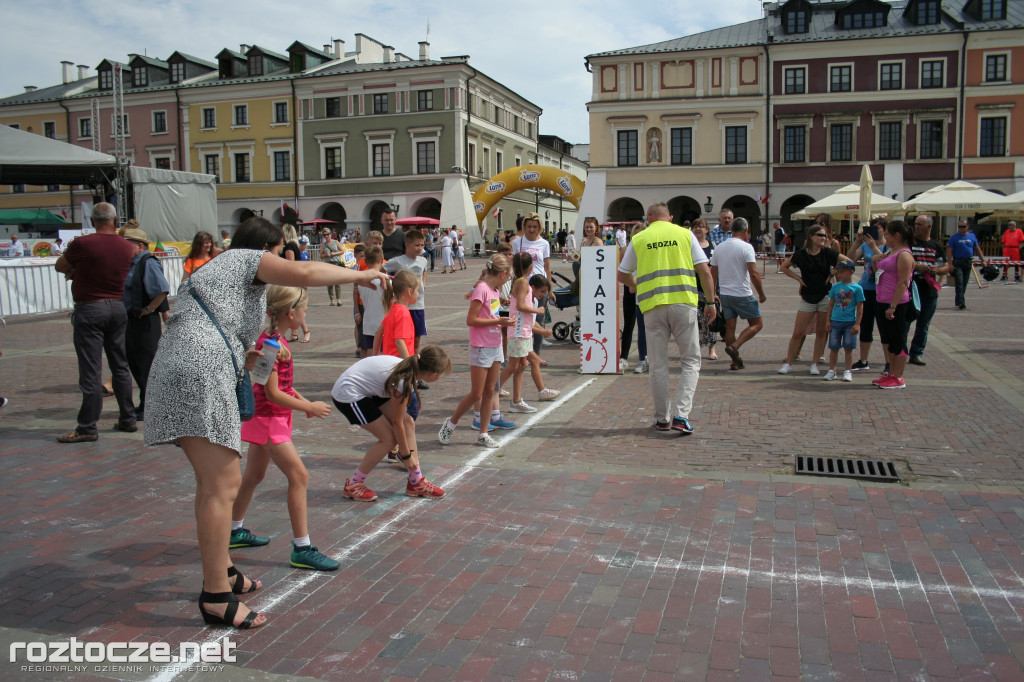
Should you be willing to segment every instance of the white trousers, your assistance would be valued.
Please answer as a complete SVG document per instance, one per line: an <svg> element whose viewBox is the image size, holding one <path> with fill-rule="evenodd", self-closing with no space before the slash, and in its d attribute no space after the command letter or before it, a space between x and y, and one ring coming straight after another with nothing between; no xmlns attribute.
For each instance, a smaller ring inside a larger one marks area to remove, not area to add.
<svg viewBox="0 0 1024 682"><path fill-rule="evenodd" d="M659 305L644 314L647 338L649 378L654 404L654 417L656 421L664 422L676 417L688 419L699 377L701 363L697 315L699 309L683 304ZM679 350L682 370L674 401L670 397L670 368L668 354L669 339L674 339Z"/></svg>

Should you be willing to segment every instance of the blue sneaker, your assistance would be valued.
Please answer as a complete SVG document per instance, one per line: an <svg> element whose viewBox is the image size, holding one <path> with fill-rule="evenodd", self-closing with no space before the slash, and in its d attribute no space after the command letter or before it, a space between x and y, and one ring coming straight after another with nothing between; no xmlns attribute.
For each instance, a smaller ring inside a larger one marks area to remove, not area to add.
<svg viewBox="0 0 1024 682"><path fill-rule="evenodd" d="M231 532L229 543L229 548L252 547L264 546L270 543L270 538L266 536L259 536L255 535L245 528L240 528Z"/></svg>
<svg viewBox="0 0 1024 682"><path fill-rule="evenodd" d="M514 429L516 425L513 423L503 419L498 419L496 420L491 420L489 425L493 428L509 430Z"/></svg>
<svg viewBox="0 0 1024 682"><path fill-rule="evenodd" d="M674 417L670 426L671 430L683 433L685 435L692 434L694 430L688 419Z"/></svg>
<svg viewBox="0 0 1024 682"><path fill-rule="evenodd" d="M293 543L293 549L290 559L290 565L294 567L322 571L333 571L340 567L340 563L324 555L318 551L316 547L309 546L297 547Z"/></svg>
<svg viewBox="0 0 1024 682"><path fill-rule="evenodd" d="M474 419L472 423L472 427L475 431L480 429L480 420ZM489 426L488 431L493 431L496 427L492 422Z"/></svg>

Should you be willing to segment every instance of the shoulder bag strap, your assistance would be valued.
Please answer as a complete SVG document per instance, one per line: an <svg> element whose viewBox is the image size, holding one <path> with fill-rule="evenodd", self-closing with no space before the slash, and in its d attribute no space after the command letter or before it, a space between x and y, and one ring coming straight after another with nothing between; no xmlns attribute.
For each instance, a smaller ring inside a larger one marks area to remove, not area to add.
<svg viewBox="0 0 1024 682"><path fill-rule="evenodd" d="M224 341L229 351L238 381L241 382L244 377L243 370L239 368L238 364L228 340L221 327L216 319L203 300L193 287L191 279L185 281L185 284L190 294L196 301L212 322Z"/></svg>

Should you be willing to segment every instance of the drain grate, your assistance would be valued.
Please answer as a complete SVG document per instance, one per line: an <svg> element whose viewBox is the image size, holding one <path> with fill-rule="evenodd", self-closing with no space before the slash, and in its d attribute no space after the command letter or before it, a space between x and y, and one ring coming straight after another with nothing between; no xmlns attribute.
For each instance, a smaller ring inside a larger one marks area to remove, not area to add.
<svg viewBox="0 0 1024 682"><path fill-rule="evenodd" d="M818 457L796 456L795 474L843 477L892 482L899 482L899 476L892 462L883 460L828 457Z"/></svg>

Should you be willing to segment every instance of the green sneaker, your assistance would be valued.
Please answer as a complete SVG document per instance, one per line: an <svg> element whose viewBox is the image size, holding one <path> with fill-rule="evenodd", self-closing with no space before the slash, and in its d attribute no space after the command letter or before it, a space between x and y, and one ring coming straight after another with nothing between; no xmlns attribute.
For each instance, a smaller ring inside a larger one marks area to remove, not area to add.
<svg viewBox="0 0 1024 682"><path fill-rule="evenodd" d="M255 535L245 528L241 528L232 531L229 544L229 548L265 546L270 543L270 538L265 536L259 536Z"/></svg>
<svg viewBox="0 0 1024 682"><path fill-rule="evenodd" d="M340 563L320 553L317 548L312 546L296 547L293 541L293 549L290 560L290 565L294 567L322 571L332 571L340 568Z"/></svg>

